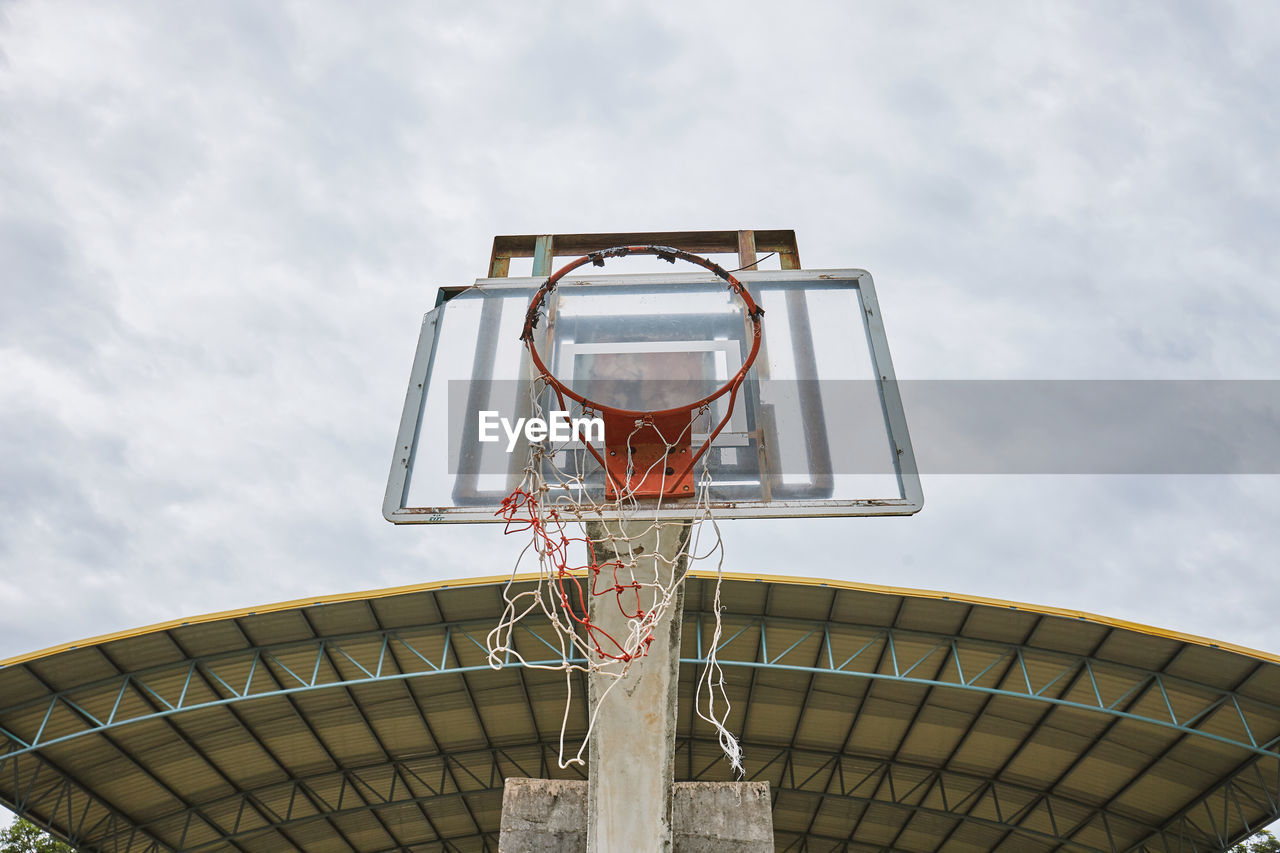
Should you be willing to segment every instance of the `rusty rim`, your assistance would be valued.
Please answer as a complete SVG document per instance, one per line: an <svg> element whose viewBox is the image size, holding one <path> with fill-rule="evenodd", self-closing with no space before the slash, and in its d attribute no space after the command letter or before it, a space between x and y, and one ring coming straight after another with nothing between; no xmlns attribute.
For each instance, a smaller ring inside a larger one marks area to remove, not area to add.
<svg viewBox="0 0 1280 853"><path fill-rule="evenodd" d="M540 375L548 385L554 389L562 407L566 397L580 403L585 413L599 413L621 418L632 418L638 423L653 425L656 418L688 412L692 426L695 412L705 411L712 402L728 393L729 402L723 417L702 445L675 477L677 482L686 478L727 424L732 414L738 392L761 347L763 309L757 305L743 284L731 273L711 260L677 248L654 245L613 247L584 255L566 264L550 276L533 297L528 308L521 336ZM564 276L587 263L603 267L607 258L624 257L638 254L654 255L673 264L679 259L705 268L724 281L730 290L742 301L744 314L751 326L752 345L739 370L716 391L696 401L667 409L654 411L620 409L602 404L577 393L552 373L543 360L534 341L534 334L544 303ZM593 445L587 443L587 447L608 475L608 464Z"/></svg>

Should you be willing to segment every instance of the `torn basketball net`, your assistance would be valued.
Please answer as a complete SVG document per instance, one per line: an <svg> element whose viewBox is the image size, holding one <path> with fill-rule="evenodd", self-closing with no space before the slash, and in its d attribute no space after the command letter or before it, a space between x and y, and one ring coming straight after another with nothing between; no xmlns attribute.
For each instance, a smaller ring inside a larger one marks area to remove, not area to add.
<svg viewBox="0 0 1280 853"><path fill-rule="evenodd" d="M636 666L642 666L658 631L678 607L684 582L695 565L715 565L716 579L712 608L714 622L695 696L695 714L716 730L719 742L736 773L743 774L741 746L726 724L731 709L716 654L721 643L720 596L724 546L712 509L708 449L729 421L744 380L760 349L762 311L736 277L708 259L667 246L628 246L588 254L555 272L532 299L521 336L531 356L530 406L534 417L545 417L549 403L576 416L601 418L605 424L603 449L589 442L532 442L522 480L501 505L507 533L529 535L504 592L505 612L487 639L490 666L498 669L508 662L565 673L566 696L559 743L558 765L582 764L603 698ZM713 271L742 303L750 348L739 370L713 393L691 403L657 411L621 410L585 398L556 377L547 367L535 343L534 331L560 279L575 268L633 254L650 254L672 263L679 258ZM595 705L587 709L587 730L575 752L568 754L565 734L570 725L575 673L597 678ZM518 642L520 630L542 639L531 619L550 623L552 637L532 646ZM538 562L538 582L531 586L514 578L528 559ZM537 646L537 659L521 653Z"/></svg>

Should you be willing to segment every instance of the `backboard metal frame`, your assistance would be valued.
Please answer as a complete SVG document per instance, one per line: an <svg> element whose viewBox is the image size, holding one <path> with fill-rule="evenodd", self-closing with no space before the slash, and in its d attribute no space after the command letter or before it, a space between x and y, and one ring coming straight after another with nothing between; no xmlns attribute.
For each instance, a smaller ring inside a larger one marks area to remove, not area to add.
<svg viewBox="0 0 1280 853"><path fill-rule="evenodd" d="M859 289L865 314L864 321L888 437L895 458L893 463L900 493L898 498L855 500L772 500L711 502L711 510L721 517L763 518L909 515L919 511L923 504L922 489L872 277L865 270L789 270L741 272L739 276L747 287L776 281L826 283L846 281ZM464 523L501 522L492 507L456 506L406 506L410 473L418 449L414 440L420 426L429 374L438 339L436 332L443 308L438 304L424 319L408 387L384 503L383 516L392 523ZM472 287L491 293L539 287L538 278L491 278L478 280ZM617 276L631 284L656 284L691 281L699 276L688 274ZM688 513L675 502L657 511L660 517L680 518ZM572 289L575 282L587 279L598 282L607 276L565 277L561 286ZM450 288L456 293L469 288Z"/></svg>

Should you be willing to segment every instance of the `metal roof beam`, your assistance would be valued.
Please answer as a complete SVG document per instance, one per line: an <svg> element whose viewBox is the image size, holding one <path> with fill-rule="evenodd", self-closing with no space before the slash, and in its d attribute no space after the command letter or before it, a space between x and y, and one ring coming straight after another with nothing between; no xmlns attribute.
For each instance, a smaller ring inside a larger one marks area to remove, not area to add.
<svg viewBox="0 0 1280 853"><path fill-rule="evenodd" d="M907 762L881 760L845 752L833 754L818 750L804 750L746 742L743 747L748 749L748 778L754 781L767 780L776 791L799 791L821 797L828 794L874 799L879 802L925 800L935 793L946 806L945 812L961 820L982 804L991 805L1023 803L1022 807L1010 806L1006 822L1010 829L1016 829L1019 821L1026 821L1038 812L1043 818L1058 813L1092 812L1093 804L1031 786L991 779L984 775ZM797 784L785 785L785 780L794 763L792 756L802 757L806 766L819 768ZM1128 824L1140 831L1154 831L1153 825L1144 825L1130 816L1108 814L1109 819ZM1067 838L1072 827L1061 826L1050 818L1049 824L1056 827L1054 837ZM837 762L837 772L821 778L818 773L833 761ZM700 738L695 742L711 749L716 743L712 738ZM750 757L762 751L768 755L756 767ZM877 792L891 792L888 800L876 797Z"/></svg>
<svg viewBox="0 0 1280 853"><path fill-rule="evenodd" d="M201 804L202 808L225 814L238 812L245 803L256 803L272 816L270 823L229 832L227 839L247 839L270 830L308 823L335 815L388 809L414 803L428 815L433 804L487 794L500 795L502 788L495 781L521 772L522 752L534 748L542 755L555 751L554 743L545 743L523 748L493 748L345 768L259 787ZM986 777L913 764L878 762L847 754L831 755L817 750L773 749L763 744L747 743L750 754L773 753L750 774L753 779L786 777L795 756L805 758L805 764L838 762L845 771L853 765L854 772L841 774L838 781L811 773L796 786L778 785L773 779L776 794L797 793L818 798L815 810L826 796L869 803L912 804L941 789L941 798L955 807L971 807L987 796L1018 803L1040 796L1043 792L1027 786L997 782L991 795ZM1087 804L1050 794L1049 808L1056 802L1064 810L1084 810ZM138 828L144 832L151 826L179 823L186 811L170 813ZM709 751L720 749L715 738L698 738L694 744ZM960 821L968 816L947 808L930 813L947 814ZM415 794L403 779L413 779L427 795ZM1025 819L1030 812L1010 811L1009 820ZM116 842L110 833L99 835L103 846ZM326 799L315 796L316 790L337 791ZM116 837L125 837L134 827L120 826ZM922 794L920 777L934 780ZM457 840L437 832L440 843ZM445 779L446 785L432 784L431 778ZM897 793L888 799L881 795L887 789ZM886 779L900 781L891 785L883 784ZM441 773L445 766L457 772Z"/></svg>
<svg viewBox="0 0 1280 853"><path fill-rule="evenodd" d="M270 784L223 797L201 805L225 813L237 812L244 803L260 803L273 818L267 823L228 833L223 839L247 838L271 830L308 823L337 815L361 813L417 804L425 814L430 814L429 804L502 792L501 780L520 771L520 764L508 754L516 748L493 748L372 764L357 768L340 768L327 772ZM185 810L168 814L144 824L142 828L175 822L189 812ZM413 794L407 779L412 779L427 795ZM337 790L327 800L314 793L319 790ZM553 744L536 744L540 754L554 749ZM440 843L456 840L436 831ZM432 778L444 780L446 784L432 783ZM478 831L484 828L475 821ZM462 837L479 837L474 833Z"/></svg>
<svg viewBox="0 0 1280 853"><path fill-rule="evenodd" d="M834 625L819 621L759 618L746 621L756 642L748 645L731 638L722 645L718 657L721 666L847 676L854 678L941 687L1030 700L1144 722L1236 747L1253 754L1280 756L1280 707L1224 690L1117 663L1034 648L884 628L874 631L856 626ZM16 712L34 707L30 701L0 711L7 751L0 755L0 770L12 756L143 720L264 697L293 694L378 681L402 680L489 670L488 664L450 667L448 655L437 664L415 649L408 632L388 631L321 639L312 644L253 647L149 671L151 675L209 675L220 699L193 700L187 690L168 699L146 685L147 675L136 673L97 684L98 689L111 689L131 679L156 697L164 707L145 714L129 714L120 704L103 720L70 703L82 688L59 691L41 700L47 718L61 703L77 709L84 726L81 730L55 736L46 736L43 724L35 732L19 733L11 720ZM318 664L336 645L379 643L384 639L413 650L423 669L389 674L381 667L327 680ZM1196 700L1199 709L1180 718L1167 703L1154 714L1126 710L1134 696L1153 689L1177 693L1186 701ZM278 687L268 688L264 679L248 679L241 687L218 675L218 670L259 661L264 668L285 668L297 682L277 681ZM987 675L1009 659L1047 664L1058 672L1042 684L1033 683L1029 675L992 684ZM1103 675L1128 689L1105 692L1097 686L1088 695L1072 699L1050 694L1054 686L1082 668L1092 685L1104 684ZM793 631L799 628L811 630L811 639L824 646L815 666L812 651L802 642L770 656L768 634L774 629ZM1231 737L1198 728L1203 719L1223 707L1238 718L1244 737ZM302 648L315 657L314 672L301 677L279 659ZM934 654L946 655L954 665L936 679L920 672L921 664ZM491 627L487 620L449 627L445 633L483 644L472 632ZM966 673L959 659L965 653L987 664L975 674ZM927 650L912 660L902 660L898 651L923 644ZM891 648L888 658L871 665L866 654ZM705 656L681 659L684 664L705 664ZM531 663L555 664L551 659Z"/></svg>
<svg viewBox="0 0 1280 853"><path fill-rule="evenodd" d="M1194 853L1227 850L1274 820L1280 809L1280 760L1266 756L1253 756L1203 794L1189 803L1161 827L1125 852L1184 850ZM1214 816L1234 812L1247 828L1242 832L1232 834L1226 831L1226 826ZM1271 814L1251 825L1241 802L1246 799L1252 803L1254 813ZM1255 791L1259 791L1268 799L1266 803L1258 801ZM1169 839L1176 839L1178 844L1171 846Z"/></svg>
<svg viewBox="0 0 1280 853"><path fill-rule="evenodd" d="M32 771L25 773L17 760L12 764L13 793L0 795L1 803L72 846L91 845L102 851L132 850L136 853L156 853L172 849L138 826L136 822L103 799L76 782L59 767L38 754L22 756L21 763L36 765ZM70 819L77 813L81 815L80 821L68 820L68 825L76 825L77 831L67 833L51 823L56 813L64 810ZM36 809L48 798L54 798L55 807L42 815ZM125 838L127 847L109 846L104 839ZM86 820L97 812L101 813L93 823L85 826ZM43 774L50 780L42 785L38 784Z"/></svg>
<svg viewBox="0 0 1280 853"><path fill-rule="evenodd" d="M786 793L791 796L836 799L848 802L883 807L936 817L958 820L964 823L985 827L1000 831L1010 831L1019 836L1059 845L1064 849L1089 853L1112 853L1110 849L1097 848L1022 826L1012 826L1003 822L969 814L962 814L898 800L824 792L805 791L797 789L787 789ZM842 841L851 842L853 838L852 834Z"/></svg>

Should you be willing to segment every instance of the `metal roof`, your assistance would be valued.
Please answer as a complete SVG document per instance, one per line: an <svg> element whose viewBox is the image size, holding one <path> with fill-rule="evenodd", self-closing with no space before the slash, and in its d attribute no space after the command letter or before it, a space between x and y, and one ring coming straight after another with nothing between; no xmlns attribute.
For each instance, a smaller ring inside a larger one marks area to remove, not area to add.
<svg viewBox="0 0 1280 853"><path fill-rule="evenodd" d="M743 737L748 778L771 783L777 849L963 853L992 851L1218 851L1280 816L1280 657L1093 615L978 598L817 580L725 576L725 642L719 652L733 705L729 726ZM300 601L180 621L89 640L0 662L0 801L86 850L392 851L496 850L504 776L581 777L555 762L565 686L561 674L485 664L484 640L502 610L502 580L491 578ZM730 773L713 735L689 710L708 635L713 578L693 577L686 589L676 773L679 780L726 780ZM521 652L535 660L542 642L536 627L520 637ZM583 737L586 712L575 707L569 734Z"/></svg>

